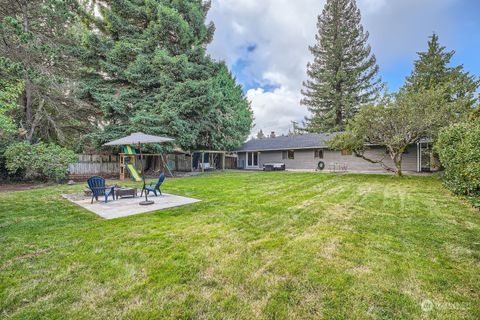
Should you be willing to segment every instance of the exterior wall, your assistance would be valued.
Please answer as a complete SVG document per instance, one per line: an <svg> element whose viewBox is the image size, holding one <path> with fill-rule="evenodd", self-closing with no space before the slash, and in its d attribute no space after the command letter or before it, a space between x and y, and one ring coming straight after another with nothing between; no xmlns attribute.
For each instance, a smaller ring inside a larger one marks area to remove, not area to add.
<svg viewBox="0 0 480 320"><path fill-rule="evenodd" d="M355 155L342 156L340 151L324 150L324 161L326 165L326 169L328 170L330 165L337 163L340 164L347 164L349 171L379 171L381 172L386 171L378 164L374 164L355 156ZM402 163L402 169L405 171L417 171L417 149L416 145L411 145L403 156ZM377 160L384 158L384 163L389 166L394 167L394 164L389 155L385 153L385 149L380 147L368 150L365 154L366 157Z"/></svg>
<svg viewBox="0 0 480 320"><path fill-rule="evenodd" d="M375 171L384 172L385 170L378 164L374 164L353 155L347 155L343 156L340 151L336 151L324 149L323 159L314 158L314 149L308 149L306 150L295 150L295 159L282 159L282 151L265 151L259 153L259 167L262 168L264 163L285 163L287 169L310 170L316 169L319 161L323 161L326 165L325 170L328 170L331 165L338 164L346 164L349 171ZM417 171L417 149L416 145L411 145L403 156L402 167L403 171ZM385 153L385 149L380 147L368 150L365 154L368 157L376 160L384 158L385 164L393 167L394 165L388 154ZM242 152L238 154L239 163L238 161L239 168L245 168L246 162L246 153Z"/></svg>
<svg viewBox="0 0 480 320"><path fill-rule="evenodd" d="M240 152L242 153L238 153L238 163L237 161L238 168L245 169L246 167L247 162L246 161L246 153L244 152Z"/></svg>
<svg viewBox="0 0 480 320"><path fill-rule="evenodd" d="M315 169L317 166L319 160L314 158L314 150L310 149L311 150L295 150L294 159L282 159L282 151L269 151L261 152L259 157L260 161L259 160L261 169L264 163L285 163L287 169Z"/></svg>

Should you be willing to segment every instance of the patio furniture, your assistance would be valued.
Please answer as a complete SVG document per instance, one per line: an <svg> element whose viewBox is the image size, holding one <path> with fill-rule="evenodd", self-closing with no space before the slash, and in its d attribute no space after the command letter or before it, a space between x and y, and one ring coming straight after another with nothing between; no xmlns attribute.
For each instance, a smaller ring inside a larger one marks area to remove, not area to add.
<svg viewBox="0 0 480 320"><path fill-rule="evenodd" d="M263 164L263 171L285 171L286 169L285 163L267 163Z"/></svg>
<svg viewBox="0 0 480 320"><path fill-rule="evenodd" d="M329 164L329 168L330 172L336 173L337 172L341 172L345 173L348 172L348 164L346 163L332 163L334 164Z"/></svg>
<svg viewBox="0 0 480 320"><path fill-rule="evenodd" d="M98 197L100 196L104 196L105 198L105 203L109 202L108 201L108 196L109 198L110 194L115 201L114 193L116 192L114 191L115 187L113 186L106 186L105 183L105 179L99 176L93 176L87 180L87 183L89 187L92 192L92 198L91 203L93 203L93 199L96 199L98 202Z"/></svg>
<svg viewBox="0 0 480 320"><path fill-rule="evenodd" d="M161 185L164 181L166 177L164 173L162 172L160 175L158 180L154 187L153 183L152 183L148 186L144 186L142 190L141 196L142 196L144 191L145 191L148 196L149 191L150 192L152 192L156 195L154 196L158 196L157 191L158 191L161 196L162 194L160 187Z"/></svg>
<svg viewBox="0 0 480 320"><path fill-rule="evenodd" d="M127 197L136 197L137 195L137 188L115 188L115 196L118 201L119 196L120 198Z"/></svg>
<svg viewBox="0 0 480 320"><path fill-rule="evenodd" d="M343 163L339 164L339 167L340 171L344 172L348 172L348 164L346 163Z"/></svg>

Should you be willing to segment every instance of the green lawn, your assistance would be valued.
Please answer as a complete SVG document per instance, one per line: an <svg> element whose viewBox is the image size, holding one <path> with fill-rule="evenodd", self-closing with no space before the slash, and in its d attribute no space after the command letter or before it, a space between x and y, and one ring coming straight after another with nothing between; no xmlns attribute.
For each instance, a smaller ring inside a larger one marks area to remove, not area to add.
<svg viewBox="0 0 480 320"><path fill-rule="evenodd" d="M453 196L434 177L408 177L400 179L389 176L298 173L220 173L166 181L163 191L203 199L199 204L114 220L105 220L61 198L60 194L82 190L84 185L62 186L0 194L0 317L17 319L42 318L104 319L109 318L145 319L160 318L219 319L300 319L307 318L408 319L417 318L480 319L480 213Z"/></svg>

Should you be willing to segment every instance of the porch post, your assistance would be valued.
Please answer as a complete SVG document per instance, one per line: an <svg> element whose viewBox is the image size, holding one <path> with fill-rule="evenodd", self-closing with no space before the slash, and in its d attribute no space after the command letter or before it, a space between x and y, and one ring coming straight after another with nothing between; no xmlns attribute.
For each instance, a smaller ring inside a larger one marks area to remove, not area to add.
<svg viewBox="0 0 480 320"><path fill-rule="evenodd" d="M190 172L193 172L193 159L194 153L190 151Z"/></svg>
<svg viewBox="0 0 480 320"><path fill-rule="evenodd" d="M418 142L417 145L417 172L421 172L421 142Z"/></svg>

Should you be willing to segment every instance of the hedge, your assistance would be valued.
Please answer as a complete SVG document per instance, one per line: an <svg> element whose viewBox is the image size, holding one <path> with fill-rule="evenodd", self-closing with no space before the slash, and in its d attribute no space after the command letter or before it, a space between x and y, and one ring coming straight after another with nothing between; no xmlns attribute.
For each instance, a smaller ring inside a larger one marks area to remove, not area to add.
<svg viewBox="0 0 480 320"><path fill-rule="evenodd" d="M445 169L444 178L444 182L447 187L457 194L480 198L480 119L472 119L469 121L452 125L440 131L436 146L436 151L439 155L441 163Z"/></svg>
<svg viewBox="0 0 480 320"><path fill-rule="evenodd" d="M46 143L31 144L27 142L20 142L9 145L5 151L4 155L7 168L10 174L22 172L24 179L36 179L49 180L59 182L66 178L69 164L78 161L78 156L72 151L54 144L44 144Z"/></svg>

